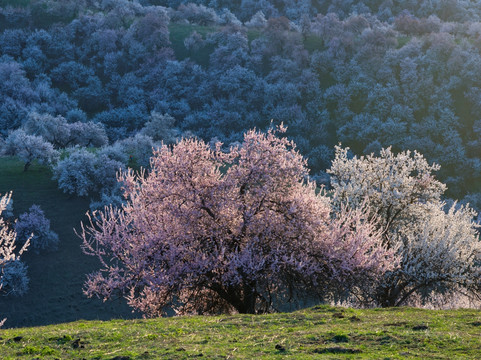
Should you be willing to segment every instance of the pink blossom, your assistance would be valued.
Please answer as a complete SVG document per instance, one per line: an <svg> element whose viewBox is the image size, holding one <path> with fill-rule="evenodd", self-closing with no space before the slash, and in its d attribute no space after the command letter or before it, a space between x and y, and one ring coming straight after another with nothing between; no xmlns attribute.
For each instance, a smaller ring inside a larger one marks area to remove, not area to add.
<svg viewBox="0 0 481 360"><path fill-rule="evenodd" d="M381 246L381 235L366 218L363 211L344 209L332 217L329 199L317 190L315 183L307 181L306 160L296 151L294 143L276 135L286 130L282 126L263 134L253 130L246 133L242 144L225 152L220 151L220 143L214 151L207 143L194 139L184 139L172 147L164 146L153 153L150 173L122 172L119 177L125 187L126 204L120 209L109 208L90 214L90 223L81 227L84 251L101 259L102 269L89 277L85 289L86 295L108 298L116 291L123 291L131 306L150 316L162 314L167 307L174 307L178 313L210 313L227 312L254 313L272 311L283 302L303 296L316 296L324 298L332 293L374 277L395 265L394 254Z"/></svg>

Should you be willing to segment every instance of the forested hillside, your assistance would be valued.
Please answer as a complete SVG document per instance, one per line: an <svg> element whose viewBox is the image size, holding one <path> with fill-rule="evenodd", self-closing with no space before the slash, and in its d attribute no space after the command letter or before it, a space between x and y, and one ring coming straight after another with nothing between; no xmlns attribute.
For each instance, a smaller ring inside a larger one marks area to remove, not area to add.
<svg viewBox="0 0 481 360"><path fill-rule="evenodd" d="M205 2L182 4L178 1L129 2L125 1L79 2L30 1L5 1L1 11L1 73L0 127L4 138L10 131L24 126L31 112L63 117L70 123L91 121L104 126L110 142L133 136L143 129L154 113L174 117L167 126L174 127L175 134L193 134L208 141L214 137L227 144L240 140L243 131L255 127L264 129L273 121L288 125L288 133L308 159L312 175L323 175L333 156L333 145L340 142L351 147L356 154L369 153L391 145L396 150L415 149L442 166L440 176L448 184L448 195L461 199L468 194L471 202L478 206L481 174L481 121L479 117L481 60L481 26L477 2L447 1L403 4L403 10L386 2L327 2L323 1ZM158 134L157 140L172 141L172 134Z"/></svg>
<svg viewBox="0 0 481 360"><path fill-rule="evenodd" d="M243 141L243 134L250 129L266 130L282 123L288 128L284 136L293 141L308 162L309 178L330 189L333 171L328 171L335 156L337 143L350 148L349 156L379 154L382 148L391 147L393 153L409 150L423 154L429 164L441 165L435 176L448 187L436 193L440 200L457 199L481 210L481 1L447 0L420 1L236 0L141 0L137 1L117 0L0 0L0 154L21 159L25 173L42 163L49 165L48 173L65 196L97 209L124 202L116 176L118 170L148 168L153 147L177 143L183 138L199 138L212 146L220 140L224 151ZM25 212L33 202L19 207ZM61 217L60 210L46 212ZM60 235L60 251L66 251ZM0 188L1 195L12 189Z"/></svg>

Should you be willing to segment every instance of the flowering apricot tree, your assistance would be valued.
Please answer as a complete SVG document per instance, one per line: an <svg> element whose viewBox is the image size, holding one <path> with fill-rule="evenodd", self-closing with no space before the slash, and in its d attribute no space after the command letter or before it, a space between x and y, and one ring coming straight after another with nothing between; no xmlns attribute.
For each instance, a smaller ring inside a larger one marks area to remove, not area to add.
<svg viewBox="0 0 481 360"><path fill-rule="evenodd" d="M379 156L369 155L349 158L348 154L349 148L336 147L335 157L330 168L327 172L331 175L333 205L344 204L355 208L367 201L371 205L371 209L378 216L385 235L385 242L389 242L389 233L397 232L407 221L411 220L411 212L415 204L439 201L446 188L444 184L435 179L433 172L439 170L440 166L435 164L429 165L425 158L417 152L412 153L408 151L397 154L392 153L391 148L382 149Z"/></svg>
<svg viewBox="0 0 481 360"><path fill-rule="evenodd" d="M277 137L275 129L264 133L248 131L242 144L223 153L220 142L214 151L206 143L193 139L185 139L172 147L164 146L154 152L149 173L122 172L118 178L124 185L126 203L120 209L110 208L90 214L90 222L82 227L83 246L86 253L99 256L104 269L88 277L85 293L109 298L116 290L124 291L131 306L150 316L160 315L167 307L174 307L178 312L201 313L224 312L254 313L271 311L284 301L293 300L297 295L326 296L351 284L369 280L393 268L396 260L392 252L381 246L381 235L372 222L366 221L365 210L344 208L332 217L329 199L318 192L315 184L307 180L306 162L295 149L294 144L286 139ZM281 126L277 130L282 132L286 129Z"/></svg>
<svg viewBox="0 0 481 360"><path fill-rule="evenodd" d="M336 154L330 170L332 189L332 203L334 207L347 206L354 208L369 206L371 216L378 219L378 228L382 231L383 244L397 253L400 258L400 266L393 271L386 272L371 294L365 294L365 301L374 302L382 306L398 306L406 302L410 296L416 294L422 296L433 292L442 293L457 288L463 288L480 297L481 289L479 279L481 272L481 245L479 238L478 226L473 220L476 214L470 207L453 205L448 208L441 198L447 186L435 179L433 172L440 169L438 165L430 165L422 155L416 152L412 153L408 151L394 154L390 148L382 149L379 156L372 155L348 158L348 148L336 147Z"/></svg>

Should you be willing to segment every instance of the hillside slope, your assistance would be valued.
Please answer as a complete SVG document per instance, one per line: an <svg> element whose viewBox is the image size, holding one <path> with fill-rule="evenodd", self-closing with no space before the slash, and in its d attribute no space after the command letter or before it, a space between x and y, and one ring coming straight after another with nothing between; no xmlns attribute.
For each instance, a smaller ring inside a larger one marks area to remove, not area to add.
<svg viewBox="0 0 481 360"><path fill-rule="evenodd" d="M311 309L288 314L178 317L163 319L100 322L96 321L82 321L45 327L1 330L0 351L3 359L158 359L188 359L196 357L211 359L270 359L279 358L302 359L421 359L472 359L479 358L481 347L479 340L481 329L481 313L475 310L433 311L407 308L357 310L319 306Z"/></svg>
<svg viewBox="0 0 481 360"><path fill-rule="evenodd" d="M30 280L30 290L25 296L18 298L0 296L0 317L8 317L5 326L9 327L41 325L85 319L108 319L116 317L128 318L133 316L124 301L104 303L97 299L88 299L81 293L86 274L99 268L98 260L83 254L80 247L81 241L75 234L73 229L78 227L88 207L89 199L67 196L59 190L55 181L51 180L52 175L48 167L34 164L27 172L23 172L23 163L12 158L0 158L0 194L13 190L13 199L14 213L17 218L33 204L40 205L45 212L47 218L51 220L51 227L59 236L60 242L58 251L36 253L29 251L22 258L27 263Z"/></svg>

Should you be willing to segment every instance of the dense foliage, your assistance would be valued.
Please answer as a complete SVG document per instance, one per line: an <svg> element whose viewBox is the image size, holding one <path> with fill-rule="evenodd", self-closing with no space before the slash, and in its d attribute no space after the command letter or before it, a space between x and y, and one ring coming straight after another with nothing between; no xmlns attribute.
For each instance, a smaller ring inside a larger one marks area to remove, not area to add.
<svg viewBox="0 0 481 360"><path fill-rule="evenodd" d="M295 140L302 154L308 158L311 174L326 182L325 172L334 156L333 146L340 141L359 154L379 151L383 147L392 146L394 150L417 150L442 167L439 176L448 186L447 195L467 199L477 207L481 206L479 183L481 179L479 97L481 66L479 8L478 2L450 1L411 2L398 6L387 2L263 1L199 1L187 4L183 1L103 1L99 3L66 1L59 3L42 0L20 2L9 1L1 8L0 61L0 131L5 135L21 126L29 136L38 136L51 124L58 124L58 132L44 137L56 148L78 144L82 146L100 146L106 142L104 130L111 142L133 136L140 131L156 140L173 141L181 133L198 136L208 142L213 138L228 144L242 139L242 132L254 127L266 129L272 118L289 126L288 136ZM32 119L45 125L31 127ZM23 155L27 164L31 157Z"/></svg>
<svg viewBox="0 0 481 360"><path fill-rule="evenodd" d="M398 2L387 0L372 1L368 0L353 1L349 0L340 1L324 0L265 0L259 1L249 0L142 0L143 4L161 5L176 8L181 4L193 3L210 7L214 7L217 11L228 9L243 21L249 20L256 12L261 11L269 17L285 16L294 20L301 20L303 16L314 16L319 13L334 13L343 19L351 14L372 14L383 21L391 20L399 15L412 14L420 18L425 18L431 16L439 18L445 21L477 21L481 19L481 2L464 0L448 1L439 0L425 1L408 1Z"/></svg>

